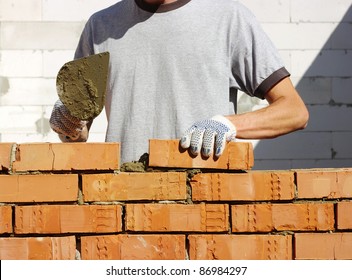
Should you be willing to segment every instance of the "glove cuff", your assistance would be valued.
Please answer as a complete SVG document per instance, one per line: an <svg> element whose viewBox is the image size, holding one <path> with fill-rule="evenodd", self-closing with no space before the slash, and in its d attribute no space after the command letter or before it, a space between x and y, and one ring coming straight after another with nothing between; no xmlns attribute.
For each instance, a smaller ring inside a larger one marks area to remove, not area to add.
<svg viewBox="0 0 352 280"><path fill-rule="evenodd" d="M229 127L231 131L234 131L236 133L237 130L235 126L232 122L222 115L215 115L217 116L213 116L211 119L219 122Z"/></svg>

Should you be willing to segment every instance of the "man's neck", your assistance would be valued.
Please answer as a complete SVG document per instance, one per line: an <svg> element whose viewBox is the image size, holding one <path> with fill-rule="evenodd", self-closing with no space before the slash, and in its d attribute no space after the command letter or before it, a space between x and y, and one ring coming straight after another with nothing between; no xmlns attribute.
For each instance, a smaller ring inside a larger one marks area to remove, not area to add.
<svg viewBox="0 0 352 280"><path fill-rule="evenodd" d="M178 1L176 0L144 0L142 1L148 4L156 5L163 4L167 4Z"/></svg>

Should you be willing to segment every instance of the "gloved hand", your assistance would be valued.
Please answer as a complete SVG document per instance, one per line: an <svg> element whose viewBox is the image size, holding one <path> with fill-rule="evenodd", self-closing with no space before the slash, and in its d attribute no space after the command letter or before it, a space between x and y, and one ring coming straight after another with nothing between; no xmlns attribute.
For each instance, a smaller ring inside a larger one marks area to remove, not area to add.
<svg viewBox="0 0 352 280"><path fill-rule="evenodd" d="M69 111L63 103L59 99L54 105L52 113L50 118L49 123L52 129L57 133L58 133L61 140L66 142L73 141L86 141L88 136L87 121L83 121L71 115Z"/></svg>
<svg viewBox="0 0 352 280"><path fill-rule="evenodd" d="M217 115L209 119L197 122L190 127L184 134L180 141L181 147L186 149L190 148L190 152L195 155L199 153L201 148L202 148L201 152L203 156L209 157L213 152L215 147L215 156L218 157L222 154L226 146L226 142L235 141L236 137L236 128L228 119L221 115Z"/></svg>

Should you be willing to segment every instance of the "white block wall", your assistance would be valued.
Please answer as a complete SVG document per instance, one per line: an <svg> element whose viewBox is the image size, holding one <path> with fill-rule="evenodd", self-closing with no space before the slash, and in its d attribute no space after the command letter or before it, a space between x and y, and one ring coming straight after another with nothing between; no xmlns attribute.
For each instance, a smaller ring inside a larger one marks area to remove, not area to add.
<svg viewBox="0 0 352 280"><path fill-rule="evenodd" d="M352 167L352 9L351 0L241 0L256 16L279 50L291 75L293 81L310 110L310 121L306 130L271 140L253 141L255 145L255 169L276 169L330 167ZM58 136L50 130L48 123L52 107L57 98L55 82L56 74L62 65L73 58L73 54L85 22L92 13L116 3L112 0L0 0L0 142L59 142ZM106 124L104 111L94 122L89 141L104 141ZM266 102L249 98L242 94L239 98L239 108L242 112L266 106Z"/></svg>

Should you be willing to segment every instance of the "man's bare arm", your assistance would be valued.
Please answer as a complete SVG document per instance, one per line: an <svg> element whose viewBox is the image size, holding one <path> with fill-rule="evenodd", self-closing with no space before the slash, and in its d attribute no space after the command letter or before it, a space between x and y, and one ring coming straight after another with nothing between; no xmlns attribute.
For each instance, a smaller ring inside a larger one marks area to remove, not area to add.
<svg viewBox="0 0 352 280"><path fill-rule="evenodd" d="M237 131L236 137L240 139L257 139L274 138L297 130L304 129L307 125L309 117L308 111L303 101L294 87L289 77L287 77L274 86L266 95L265 97L269 104L267 107L251 112L241 114L226 116L236 127Z"/></svg>

